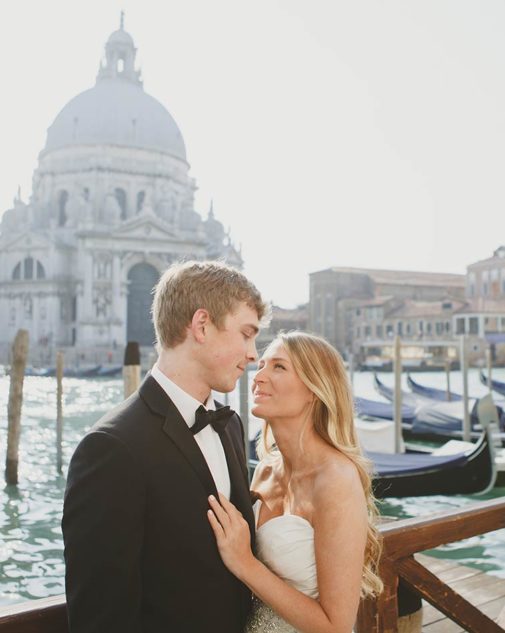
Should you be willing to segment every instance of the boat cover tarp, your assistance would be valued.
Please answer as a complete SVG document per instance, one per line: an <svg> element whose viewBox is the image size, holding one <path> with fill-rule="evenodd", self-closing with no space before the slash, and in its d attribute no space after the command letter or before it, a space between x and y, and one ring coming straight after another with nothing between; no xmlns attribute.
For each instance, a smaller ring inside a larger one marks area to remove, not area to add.
<svg viewBox="0 0 505 633"><path fill-rule="evenodd" d="M470 457L467 453L463 453L451 456L435 456L431 455L406 453L402 454L387 454L367 451L366 454L372 461L374 465L374 470L377 475L382 476L410 474L436 469L438 471L466 464Z"/></svg>
<svg viewBox="0 0 505 633"><path fill-rule="evenodd" d="M462 401L462 395L450 391L450 400L447 399L447 391L422 385L413 380L409 374L407 377L407 382L409 387L413 392L431 399L433 400L446 402L449 401Z"/></svg>
<svg viewBox="0 0 505 633"><path fill-rule="evenodd" d="M394 416L394 409L392 404L388 402L382 402L370 400L359 397L355 397L355 405L357 413L360 417L374 418L392 420ZM412 407L406 406L402 406L402 421L411 425L415 417L415 411Z"/></svg>

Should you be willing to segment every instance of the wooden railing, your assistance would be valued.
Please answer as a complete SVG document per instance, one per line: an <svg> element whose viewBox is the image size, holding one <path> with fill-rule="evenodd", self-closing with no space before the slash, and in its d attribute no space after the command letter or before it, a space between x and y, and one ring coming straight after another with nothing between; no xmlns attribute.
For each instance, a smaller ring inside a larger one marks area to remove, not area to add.
<svg viewBox="0 0 505 633"><path fill-rule="evenodd" d="M497 499L491 501L475 503L462 510L450 511L424 518L408 519L386 524L380 527L383 538L384 548L381 566L381 575L386 589L378 600L366 600L361 603L356 626L356 633L398 633L398 601L397 594L399 578L411 589L449 618L470 633L503 633L503 629L474 606L439 579L414 558L414 554L432 548L496 530L505 527L505 499Z"/></svg>
<svg viewBox="0 0 505 633"><path fill-rule="evenodd" d="M446 512L427 518L408 519L382 525L380 529L384 542L384 552L381 565L381 574L386 588L378 600L368 600L361 603L355 630L359 633L397 633L398 619L398 584L400 577L405 584L440 611L470 633L503 633L503 629L444 583L413 558L413 554L444 544L468 538L505 527L505 499L475 503L463 510ZM64 595L51 598L0 608L0 633L68 633Z"/></svg>

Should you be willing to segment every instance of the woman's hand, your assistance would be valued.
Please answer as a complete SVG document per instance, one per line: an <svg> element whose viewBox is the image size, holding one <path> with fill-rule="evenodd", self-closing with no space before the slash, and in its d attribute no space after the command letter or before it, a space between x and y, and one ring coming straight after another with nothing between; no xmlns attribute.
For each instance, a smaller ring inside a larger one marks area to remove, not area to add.
<svg viewBox="0 0 505 633"><path fill-rule="evenodd" d="M247 571L256 561L252 553L250 543L250 532L248 523L234 505L223 495L219 492L219 501L212 496L208 497L211 508L207 514L216 538L218 549L225 565L239 579L244 580L247 575Z"/></svg>

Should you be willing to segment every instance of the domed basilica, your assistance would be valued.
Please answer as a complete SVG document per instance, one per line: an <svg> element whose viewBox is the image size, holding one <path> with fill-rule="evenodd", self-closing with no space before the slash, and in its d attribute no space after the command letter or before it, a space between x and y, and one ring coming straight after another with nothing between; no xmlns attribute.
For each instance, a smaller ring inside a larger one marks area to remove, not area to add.
<svg viewBox="0 0 505 633"><path fill-rule="evenodd" d="M154 336L150 318L151 290L162 272L174 259L223 259L240 268L243 261L211 209L205 222L194 209L195 180L190 176L184 140L175 121L163 105L144 91L140 72L135 66L136 49L132 37L124 30L122 17L121 27L109 37L94 87L76 96L60 112L48 130L46 143L33 176L33 193L28 203L22 202L19 192L12 207L3 214L0 229L0 341L4 352L20 327L29 330L31 348L73 347L82 350L122 347L128 340L139 341L141 345L152 345Z"/></svg>

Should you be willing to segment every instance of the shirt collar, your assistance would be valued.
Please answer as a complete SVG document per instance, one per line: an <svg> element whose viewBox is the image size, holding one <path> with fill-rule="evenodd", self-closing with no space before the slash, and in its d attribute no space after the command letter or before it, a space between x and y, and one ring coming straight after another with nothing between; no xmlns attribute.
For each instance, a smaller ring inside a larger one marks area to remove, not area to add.
<svg viewBox="0 0 505 633"><path fill-rule="evenodd" d="M203 404L189 394L166 376L159 368L156 363L151 370L151 375L160 385L167 394L181 414L188 426L191 427L195 421L195 411ZM204 405L207 410L215 410L215 403L211 393Z"/></svg>

